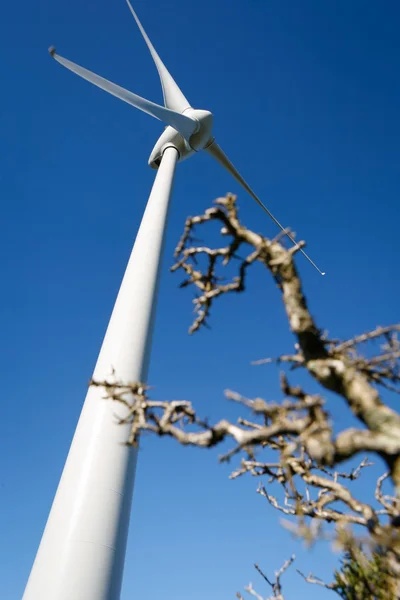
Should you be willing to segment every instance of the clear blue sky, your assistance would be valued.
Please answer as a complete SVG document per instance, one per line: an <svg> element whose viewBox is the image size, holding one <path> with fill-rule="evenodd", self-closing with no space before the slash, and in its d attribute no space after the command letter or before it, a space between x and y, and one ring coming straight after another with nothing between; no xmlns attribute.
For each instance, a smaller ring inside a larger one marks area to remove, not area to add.
<svg viewBox="0 0 400 600"><path fill-rule="evenodd" d="M4 4L0 25L0 120L1 150L0 161L2 304L2 417L0 427L0 595L3 600L17 600L21 597L62 469L94 363L154 175L147 165L148 156L161 130L161 124L81 80L50 60L46 48L53 43L63 55L156 102L162 99L157 73L124 0L22 2ZM399 271L398 248L400 165L399 2L393 1L250 0L136 1L134 5L155 46L192 105L214 111L216 139L278 218L308 241L308 251L328 275L322 279L301 257L299 261L311 307L321 327L343 337L399 320ZM230 599L250 581L259 582L252 565L255 560L271 574L293 551L298 554L297 567L328 577L335 560L322 547L307 554L278 526L278 516L255 492L257 480L228 481L229 467L217 465L218 452L182 449L168 440L145 439L140 453L122 599ZM213 313L212 329L190 338L191 292L178 290L179 276L168 273L174 247L186 216L203 211L215 197L230 191L240 193L241 215L248 225L271 236L276 228L245 193L206 156L200 154L178 167L165 260L150 377L157 398L188 398L211 420L238 414L223 398L224 387L279 400L278 374L273 367L250 367L251 360L290 350L292 343L277 289L260 268L252 274L247 295L222 300ZM329 599L329 593L301 582L293 569L285 578L287 598ZM330 398L330 407L342 427L349 424L340 398Z"/></svg>

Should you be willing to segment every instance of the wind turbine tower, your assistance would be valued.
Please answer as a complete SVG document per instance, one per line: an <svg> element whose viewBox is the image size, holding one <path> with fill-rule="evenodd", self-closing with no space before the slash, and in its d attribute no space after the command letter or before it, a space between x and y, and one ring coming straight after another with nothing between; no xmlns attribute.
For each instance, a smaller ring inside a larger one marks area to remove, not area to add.
<svg viewBox="0 0 400 600"><path fill-rule="evenodd" d="M129 434L129 425L118 425L115 413L122 419L125 415L123 407L104 400L104 389L90 385L41 541L22 600L119 600L120 594L130 515L137 451L125 444ZM227 170L261 206L282 231L282 226L256 195L229 160L212 135L213 117L209 111L192 108L161 60L145 32L133 8L126 0L158 69L164 96L164 106L160 106L122 88L60 56L53 47L49 49L51 56L63 66L100 88L163 122L166 126L150 155L149 164L157 173L103 342L93 374L95 381L126 384L146 381L149 364L161 263L172 187L177 163L204 150ZM300 249L317 270L321 272L306 254Z"/></svg>

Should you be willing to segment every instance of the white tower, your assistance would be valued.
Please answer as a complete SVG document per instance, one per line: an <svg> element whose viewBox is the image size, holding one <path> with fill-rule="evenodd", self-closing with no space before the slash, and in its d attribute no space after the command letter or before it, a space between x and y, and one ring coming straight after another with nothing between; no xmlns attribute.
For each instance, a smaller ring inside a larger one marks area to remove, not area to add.
<svg viewBox="0 0 400 600"><path fill-rule="evenodd" d="M46 526L22 600L118 600L120 595L135 471L136 450L126 445L128 435L127 426L118 424L115 415L125 416L119 404L104 398L104 388L90 386ZM93 376L96 381L117 381L125 383L146 380L149 363L161 261L169 204L178 152L173 146L165 149L100 352Z"/></svg>
<svg viewBox="0 0 400 600"><path fill-rule="evenodd" d="M105 399L103 388L91 386L88 391L64 469L22 600L118 600L120 595L135 471L136 451L126 445L130 426L117 424L116 413L123 418L123 406ZM144 38L159 72L164 96L164 106L157 105L128 91L60 56L51 47L50 54L62 65L97 86L137 108L164 122L167 126L153 149L149 161L150 166L158 171L113 311L93 375L94 380L122 383L146 382L154 323L161 261L170 200L176 164L203 149L221 164L248 192L292 241L296 243L260 200L232 164L212 136L213 116L209 111L193 109L158 56L130 4L126 0ZM300 250L320 273L319 269L300 247Z"/></svg>

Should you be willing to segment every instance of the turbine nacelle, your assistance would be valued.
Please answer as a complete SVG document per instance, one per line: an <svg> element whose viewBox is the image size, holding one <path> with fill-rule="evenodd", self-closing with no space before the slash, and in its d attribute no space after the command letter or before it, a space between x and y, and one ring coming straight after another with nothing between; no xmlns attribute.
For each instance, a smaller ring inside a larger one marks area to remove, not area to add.
<svg viewBox="0 0 400 600"><path fill-rule="evenodd" d="M148 162L149 166L153 169L157 169L160 165L164 151L169 147L173 147L177 149L179 153L179 162L181 162L196 152L183 137L183 136L170 126L167 126L156 143L150 155Z"/></svg>
<svg viewBox="0 0 400 600"><path fill-rule="evenodd" d="M213 116L210 111L195 109L190 107L182 113L196 122L196 128L194 132L190 137L188 141L177 131L173 127L169 126L165 129L152 150L148 163L151 168L158 169L165 149L172 146L178 150L180 162L188 158L196 152L205 149L213 143L214 139L212 136Z"/></svg>

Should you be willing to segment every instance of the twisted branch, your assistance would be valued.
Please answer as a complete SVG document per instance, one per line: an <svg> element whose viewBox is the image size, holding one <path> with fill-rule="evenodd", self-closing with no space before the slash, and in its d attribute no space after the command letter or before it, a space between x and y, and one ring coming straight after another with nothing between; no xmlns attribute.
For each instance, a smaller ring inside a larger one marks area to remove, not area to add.
<svg viewBox="0 0 400 600"><path fill-rule="evenodd" d="M230 390L225 391L226 398L243 406L249 413L248 418L240 417L235 424L223 419L214 425L198 416L191 403L185 400L159 401L149 399L147 386L142 383L111 383L91 381L92 385L104 387L106 397L125 404L129 412L121 422L130 424L129 444L137 444L143 432L172 437L184 445L210 448L230 439L233 447L219 459L225 462L242 453L241 463L231 474L232 479L248 474L267 481L258 486L258 493L280 512L297 520L299 524L291 529L310 543L321 533L321 523L334 523L341 548L356 549L350 527L356 525L365 529L371 549L378 548L387 561L389 576L400 581L400 414L382 402L379 386L400 392L400 344L398 339L399 325L380 327L347 340L330 339L318 326L310 313L294 261L299 245L286 250L282 242L282 234L271 240L246 228L239 220L235 195L219 198L203 215L187 219L182 237L175 250L176 262L171 271L184 271L185 278L180 287L193 286L197 292L194 302L196 316L189 330L191 334L208 325L214 301L227 294L244 292L250 265L261 263L272 276L280 293L290 329L296 339L294 351L273 359L262 359L253 364L277 363L293 369L305 369L320 385L322 390L332 391L343 400L346 407L359 420L359 427L342 430L334 434L323 395L310 394L298 386L292 386L285 375L281 375L282 402L271 402L258 397L252 399ZM378 479L374 495L375 503L357 497L349 487L371 463L365 456L357 467L348 472L338 471L337 466L348 459L365 453L378 455L386 462L387 472ZM211 222L220 223L222 236L228 238L227 246L212 248L205 245L193 245L195 228ZM256 565L258 571L272 588L274 598L283 598L280 581L281 575L293 561L293 556L277 574L273 584ZM238 265L237 275L227 282L217 271L234 262ZM309 574L307 581L335 590L335 584L326 584ZM380 341L380 349L371 356L366 349ZM263 598L250 585L246 591L258 600ZM394 485L393 494L383 492L383 485ZM272 494L270 487L278 485L279 494ZM245 259L238 256L239 250L246 253Z"/></svg>

